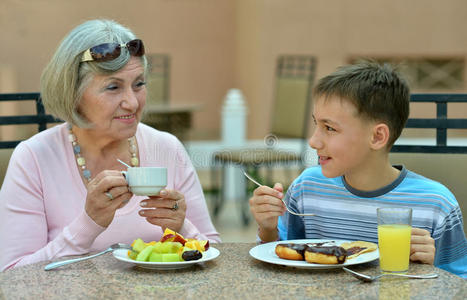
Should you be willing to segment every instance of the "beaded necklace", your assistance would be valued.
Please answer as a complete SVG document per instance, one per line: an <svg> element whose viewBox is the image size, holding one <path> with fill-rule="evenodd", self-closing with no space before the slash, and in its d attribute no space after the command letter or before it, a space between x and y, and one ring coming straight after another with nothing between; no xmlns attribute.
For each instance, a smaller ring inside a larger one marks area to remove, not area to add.
<svg viewBox="0 0 467 300"><path fill-rule="evenodd" d="M71 125L68 125L69 134L68 137L73 147L73 150L75 155L76 161L79 167L82 171L82 174L88 183L91 179L91 174L90 170L88 170L86 166L86 162L85 158L81 154L81 150L76 137L72 131ZM128 139L129 147L129 152L131 156L130 162L132 167L137 167L139 164L139 160L136 153L137 148L135 140L136 140L134 136Z"/></svg>

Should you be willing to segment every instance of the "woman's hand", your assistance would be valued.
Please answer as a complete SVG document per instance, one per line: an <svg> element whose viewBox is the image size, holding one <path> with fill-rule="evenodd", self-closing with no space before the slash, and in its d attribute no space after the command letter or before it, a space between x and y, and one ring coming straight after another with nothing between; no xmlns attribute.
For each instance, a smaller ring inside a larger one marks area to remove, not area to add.
<svg viewBox="0 0 467 300"><path fill-rule="evenodd" d="M163 231L167 228L177 232L180 232L184 222L186 214L186 203L184 197L184 195L174 190L169 190L163 189L158 196L152 196L140 202L140 204L144 209L140 210L139 214L144 217L150 223L161 227Z"/></svg>
<svg viewBox="0 0 467 300"><path fill-rule="evenodd" d="M283 214L286 210L285 206L281 199L283 198L283 188L280 183L276 183L273 188L266 186L257 187L249 201L250 205L250 210L256 221L259 227L259 232L258 234L261 240L267 242L272 241L277 239L277 233L278 217Z"/></svg>
<svg viewBox="0 0 467 300"><path fill-rule="evenodd" d="M435 251L435 244L434 240L430 235L430 233L426 230L418 228L412 228L411 235L410 256L410 260L414 261L418 261L423 263L432 264L434 263Z"/></svg>
<svg viewBox="0 0 467 300"><path fill-rule="evenodd" d="M89 217L100 226L107 227L112 222L116 210L124 206L130 199L133 195L129 191L127 182L120 171L110 170L105 170L100 173L93 179L89 183L87 187L87 195L86 199L85 210Z"/></svg>

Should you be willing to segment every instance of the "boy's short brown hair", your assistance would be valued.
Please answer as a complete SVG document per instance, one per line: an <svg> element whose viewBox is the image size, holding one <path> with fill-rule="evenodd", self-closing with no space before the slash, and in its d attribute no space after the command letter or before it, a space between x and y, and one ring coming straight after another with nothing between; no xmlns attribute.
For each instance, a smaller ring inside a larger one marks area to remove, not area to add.
<svg viewBox="0 0 467 300"><path fill-rule="evenodd" d="M313 94L315 98L323 96L327 97L332 96L336 96L342 99L350 101L356 107L358 115L363 118L374 121L383 122L388 125L390 132L387 148L390 149L401 133L407 121L409 114L409 102L410 92L408 84L401 74L398 73L395 68L388 64L381 64L371 61L362 61L355 64L343 66L339 68L334 72L320 80L315 87Z"/></svg>

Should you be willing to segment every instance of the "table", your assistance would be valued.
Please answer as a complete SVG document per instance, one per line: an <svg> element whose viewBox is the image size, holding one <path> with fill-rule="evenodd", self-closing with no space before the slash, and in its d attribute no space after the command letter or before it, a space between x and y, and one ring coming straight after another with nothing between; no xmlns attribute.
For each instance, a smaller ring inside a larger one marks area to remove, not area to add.
<svg viewBox="0 0 467 300"><path fill-rule="evenodd" d="M197 104L172 104L168 103L166 104L149 104L145 106L142 122L152 127L162 131L166 131L171 133L178 137L181 141L185 141L187 138L187 133L192 125L192 114L201 108L201 105Z"/></svg>
<svg viewBox="0 0 467 300"><path fill-rule="evenodd" d="M306 270L268 264L256 260L249 255L249 250L256 245L252 243L223 243L211 245L222 252L219 257L202 265L195 265L187 269L164 271L143 269L117 260L110 253L93 259L73 264L50 271L43 271L46 262L20 267L0 273L0 299L163 299L305 299L309 298L320 299L463 299L467 293L467 281L438 268L428 265L411 263L410 267L411 273L428 273L434 270L441 275L436 279L422 280L387 277L373 283L363 283L339 269L321 270ZM378 262L351 267L369 274L378 272Z"/></svg>

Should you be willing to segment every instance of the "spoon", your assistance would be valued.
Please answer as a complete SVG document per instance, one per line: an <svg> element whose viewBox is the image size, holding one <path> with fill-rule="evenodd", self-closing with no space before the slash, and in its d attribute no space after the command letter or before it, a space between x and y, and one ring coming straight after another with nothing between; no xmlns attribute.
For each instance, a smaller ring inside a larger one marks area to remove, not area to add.
<svg viewBox="0 0 467 300"><path fill-rule="evenodd" d="M411 278L418 279L430 279L437 278L438 274L435 273L418 275L401 274L393 273L385 273L375 276L371 276L359 273L351 270L343 266L343 270L362 281L367 282L372 282L384 276L395 276Z"/></svg>
<svg viewBox="0 0 467 300"><path fill-rule="evenodd" d="M84 257L56 262L51 263L45 266L45 268L44 268L46 271L54 269L58 267L77 262L85 260L96 257L109 252L113 251L117 249L127 249L129 250L133 248L129 245L120 243L117 243L110 246L110 247L103 251L96 254Z"/></svg>
<svg viewBox="0 0 467 300"><path fill-rule="evenodd" d="M294 215L301 216L315 216L315 214L307 214L297 213L293 211L287 206L286 202L282 199L281 200L284 204L288 212ZM243 174L251 181L260 187L263 186L263 185L259 183L254 179L247 173L243 170Z"/></svg>
<svg viewBox="0 0 467 300"><path fill-rule="evenodd" d="M131 168L131 166L130 166L121 160L117 158L117 161L124 165L128 168Z"/></svg>

